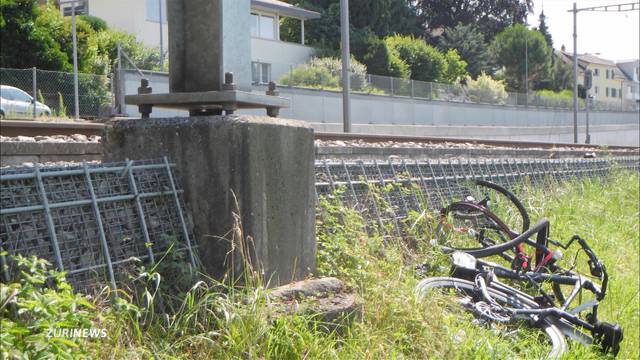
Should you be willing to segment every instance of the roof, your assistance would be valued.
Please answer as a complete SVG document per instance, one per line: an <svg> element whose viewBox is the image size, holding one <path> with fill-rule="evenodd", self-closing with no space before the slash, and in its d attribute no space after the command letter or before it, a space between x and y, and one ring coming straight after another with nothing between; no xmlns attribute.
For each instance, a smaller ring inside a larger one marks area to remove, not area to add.
<svg viewBox="0 0 640 360"><path fill-rule="evenodd" d="M610 60L600 58L594 55L588 54L583 54L578 56L578 60L592 64L608 65L606 66L616 67L616 63Z"/></svg>
<svg viewBox="0 0 640 360"><path fill-rule="evenodd" d="M261 10L274 11L283 16L291 17L300 19L305 20L315 19L320 18L320 13L313 11L301 8L285 2L276 0L251 0L251 8Z"/></svg>

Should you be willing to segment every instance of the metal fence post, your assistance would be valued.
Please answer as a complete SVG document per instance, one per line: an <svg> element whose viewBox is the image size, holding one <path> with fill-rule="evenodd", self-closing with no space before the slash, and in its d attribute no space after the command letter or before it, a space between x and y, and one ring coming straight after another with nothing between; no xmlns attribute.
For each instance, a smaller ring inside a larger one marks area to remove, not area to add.
<svg viewBox="0 0 640 360"><path fill-rule="evenodd" d="M365 183L367 187L367 195L371 196L372 198L372 207L379 225L381 233L383 234L383 238L386 233L383 223L378 210L375 197L372 195L369 187L369 183L367 178L367 174L365 170L364 163L360 160L358 163L360 167L363 174Z"/></svg>
<svg viewBox="0 0 640 360"><path fill-rule="evenodd" d="M36 67L33 67L32 70L33 99L32 103L33 107L33 118L35 119L37 116L36 110L37 96L37 71Z"/></svg>
<svg viewBox="0 0 640 360"><path fill-rule="evenodd" d="M392 221L396 229L397 234L399 238L402 238L401 234L396 213L393 207L393 204L389 195L385 188L385 181L384 177L376 160L374 160L374 164L376 168L378 174L381 187L381 190L384 194L387 199L388 207L391 212L393 217Z"/></svg>
<svg viewBox="0 0 640 360"><path fill-rule="evenodd" d="M145 241L145 246L147 249L151 264L155 263L155 260L153 252L152 245L149 235L144 212L140 200L139 194L131 166L134 162L126 158L126 168L125 173L127 173L122 176L128 175L129 181L130 186L134 196L134 200L136 205L136 209L139 217L141 227L143 232L143 236Z"/></svg>
<svg viewBox="0 0 640 360"><path fill-rule="evenodd" d="M114 296L117 297L117 288L110 254L100 211L95 193L92 182L91 177L87 163L83 160L83 165L85 178L91 199L92 208L93 208L95 216L103 252L107 266L109 279L113 290L114 290Z"/></svg>
<svg viewBox="0 0 640 360"><path fill-rule="evenodd" d="M59 271L64 271L64 268L59 247L55 226L49 205L47 196L45 190L44 185L38 163L35 163L36 180L42 203L44 208L47 225L52 244L53 249L56 260L56 264Z"/></svg>
<svg viewBox="0 0 640 360"><path fill-rule="evenodd" d="M189 252L191 264L196 269L196 261L193 252L189 235L184 218L181 205L179 199L170 165L167 157L165 155L164 160L165 166L173 195L176 204L176 208L181 224L182 231L186 241Z"/></svg>

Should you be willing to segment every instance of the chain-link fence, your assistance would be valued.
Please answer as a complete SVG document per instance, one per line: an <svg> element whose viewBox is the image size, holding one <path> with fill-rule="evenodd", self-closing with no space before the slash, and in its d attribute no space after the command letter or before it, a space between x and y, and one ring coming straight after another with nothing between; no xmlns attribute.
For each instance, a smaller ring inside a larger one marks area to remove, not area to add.
<svg viewBox="0 0 640 360"><path fill-rule="evenodd" d="M453 200L461 200L469 194L473 181L478 179L490 181L512 190L526 182L534 186L542 186L569 179L587 177L592 178L606 176L613 168L640 171L640 156L606 159L557 159L535 160L507 159L489 160L413 161L397 161L379 162L373 161L339 162L321 161L316 163L316 196L319 202L322 197L338 197L342 204L356 209L370 226L377 225L378 229L390 232L382 235L403 237L407 235L404 223L411 211L419 213L436 211ZM322 217L322 212L320 208L317 215Z"/></svg>
<svg viewBox="0 0 640 360"><path fill-rule="evenodd" d="M67 118L75 115L74 77L72 73L34 69L16 69L0 68L0 84L15 87L27 93L31 97L27 99L19 98L7 102L4 117L9 118L47 116ZM99 116L104 112L108 112L107 108L112 106L113 102L111 84L109 77L101 75L78 73L78 94L79 116L85 118L94 118ZM24 106L25 100L30 101L33 99L45 105L50 109L49 113L39 109L34 113L33 106Z"/></svg>
<svg viewBox="0 0 640 360"><path fill-rule="evenodd" d="M164 161L129 161L117 164L87 164L63 167L58 166L6 168L0 170L0 252L5 251L9 254L34 255L47 260L59 270L67 272L67 277L78 290L89 291L95 290L97 284L108 283L114 288L127 279L123 276L135 257L152 263L171 246L177 251L187 253L186 258L195 266L195 257L191 243L191 222L182 199L182 191L172 170L173 166L165 157ZM10 279L12 266L4 269L3 277ZM4 266L8 258L0 256Z"/></svg>
<svg viewBox="0 0 640 360"><path fill-rule="evenodd" d="M573 100L569 98L556 97L534 92L528 94L512 92L507 92L485 86L438 83L369 74L355 74L351 73L351 89L353 93L373 94L429 100L466 103L491 104L496 105L568 110L573 110ZM341 91L341 71L322 71L304 64L260 63L255 62L252 71L254 85L260 85L272 80L281 85L302 88L309 88L336 91ZM621 98L613 98L609 101L591 101L589 109L597 111L638 111L639 107L637 101ZM580 109L584 110L585 103L583 99L578 99Z"/></svg>

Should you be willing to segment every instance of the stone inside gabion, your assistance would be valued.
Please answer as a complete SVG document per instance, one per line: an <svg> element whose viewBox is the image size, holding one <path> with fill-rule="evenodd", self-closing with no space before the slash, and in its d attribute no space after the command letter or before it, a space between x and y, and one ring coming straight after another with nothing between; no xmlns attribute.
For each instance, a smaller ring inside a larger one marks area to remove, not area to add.
<svg viewBox="0 0 640 360"><path fill-rule="evenodd" d="M4 213L0 215L0 237L3 249L10 254L34 255L47 260L57 267L55 243L68 278L77 289L85 291L105 283L107 271L107 255L115 269L135 258L148 259L149 253L160 254L175 243L177 249L185 249L187 240L177 211L187 212L179 189L173 193L165 164L161 162L149 168L126 167L122 164L90 164L89 179L82 165L72 163L39 168L41 181L35 175L35 167L3 168L0 172L0 202ZM191 236L192 223L186 223L187 236ZM102 244L102 235L107 245L107 253ZM179 210L176 204L176 195L181 205ZM189 222L190 216L183 216ZM45 198L48 210L44 206Z"/></svg>

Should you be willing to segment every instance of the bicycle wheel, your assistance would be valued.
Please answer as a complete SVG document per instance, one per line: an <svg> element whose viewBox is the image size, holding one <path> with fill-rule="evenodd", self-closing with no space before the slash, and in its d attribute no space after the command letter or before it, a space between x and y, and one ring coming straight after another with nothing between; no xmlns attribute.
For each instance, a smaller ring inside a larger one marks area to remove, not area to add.
<svg viewBox="0 0 640 360"><path fill-rule="evenodd" d="M495 322L508 323L514 321L510 317L483 301L478 301L474 300L475 286L473 282L461 279L446 277L424 278L416 287L416 291L419 298L422 299L432 291L436 290L453 290L464 308L472 312L477 316L489 322ZM551 345L551 350L547 356L552 359L559 358L567 349L567 344L562 332L554 325L545 319L539 319L532 315L528 320L529 325L537 327L544 331ZM492 298L501 306L524 309L531 308L539 308L537 304L515 293L510 293L501 291L488 287L488 291Z"/></svg>
<svg viewBox="0 0 640 360"><path fill-rule="evenodd" d="M437 243L445 248L465 252L490 247L510 241L516 234L511 232L509 228L485 208L476 204L465 202L456 202L441 210L441 217L436 229ZM495 253L508 262L501 264L509 267L516 255L516 251L503 251Z"/></svg>

